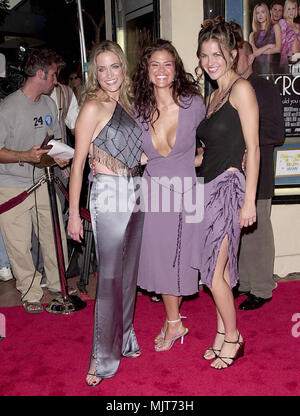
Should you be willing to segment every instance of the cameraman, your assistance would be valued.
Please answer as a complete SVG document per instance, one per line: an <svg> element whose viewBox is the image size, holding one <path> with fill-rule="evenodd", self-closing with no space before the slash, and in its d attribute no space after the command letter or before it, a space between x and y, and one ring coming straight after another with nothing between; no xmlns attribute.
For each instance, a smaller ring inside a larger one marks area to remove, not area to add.
<svg viewBox="0 0 300 416"><path fill-rule="evenodd" d="M62 138L57 116L56 106L52 99L46 95L52 90L56 82L57 66L57 54L53 51L45 49L30 52L24 68L27 79L22 87L5 98L0 104L0 204L16 196L37 182L44 174L44 169L34 168L34 164L40 162L42 155L49 151L40 147L47 134L53 134L56 139ZM31 246L31 231L33 226L39 238L42 250L49 291L56 292L61 291L53 230L49 197L45 182L32 193L20 204L0 215L0 227L14 275L16 279L16 288L20 291L23 304L27 313L39 313L44 311L41 302L43 291L40 286L41 274L35 270L30 250ZM66 239L64 227L60 227L64 253L67 253ZM68 164L69 160L55 159L56 163L62 168ZM60 205L58 200L60 221L62 221Z"/></svg>

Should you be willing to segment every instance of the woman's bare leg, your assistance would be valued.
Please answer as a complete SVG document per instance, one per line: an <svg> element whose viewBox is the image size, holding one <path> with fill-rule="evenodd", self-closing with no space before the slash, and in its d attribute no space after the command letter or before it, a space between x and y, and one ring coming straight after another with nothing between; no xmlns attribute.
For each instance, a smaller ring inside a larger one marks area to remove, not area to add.
<svg viewBox="0 0 300 416"><path fill-rule="evenodd" d="M225 332L225 338L227 341L234 342L238 340L238 332L236 322L236 313L232 291L230 287L229 279L228 256L228 237L226 236L222 242L213 278L211 291L216 305L217 310L218 330L221 332ZM220 354L219 355L223 357L233 357L239 347L239 344L235 344L223 343ZM222 360L218 358L212 362L211 366L217 368L222 368L227 366ZM228 360L229 365L232 360Z"/></svg>
<svg viewBox="0 0 300 416"><path fill-rule="evenodd" d="M164 324L163 329L165 336L159 340L157 345L156 350L163 350L168 349L172 341L166 341L173 338L180 334L184 333L185 329L182 325L179 312L180 306L182 301L182 297L175 296L171 295L162 295L163 300L166 313L166 320ZM173 322L169 323L166 321L179 321L177 322Z"/></svg>
<svg viewBox="0 0 300 416"><path fill-rule="evenodd" d="M167 328L167 320L171 320L166 316L166 319L160 332L155 339L155 343L157 344L157 343L162 341L165 335ZM177 296L172 296L176 298L177 298L178 302L178 318L179 316L179 312L182 301L182 296L176 297ZM166 304L164 300L164 296L170 296L172 295L162 295L162 298L164 302L165 309L166 311ZM171 311L171 312L173 316L173 311ZM176 314L176 310L177 310L176 308L175 312ZM166 314L167 316L167 311ZM177 317L176 319L178 319ZM168 303L168 300L167 301Z"/></svg>
<svg viewBox="0 0 300 416"><path fill-rule="evenodd" d="M206 360L210 360L216 357L217 354L218 356L220 352L224 341L225 332L224 325L222 318L216 306L217 322L217 332L212 347L211 347L205 351L204 355L203 355Z"/></svg>

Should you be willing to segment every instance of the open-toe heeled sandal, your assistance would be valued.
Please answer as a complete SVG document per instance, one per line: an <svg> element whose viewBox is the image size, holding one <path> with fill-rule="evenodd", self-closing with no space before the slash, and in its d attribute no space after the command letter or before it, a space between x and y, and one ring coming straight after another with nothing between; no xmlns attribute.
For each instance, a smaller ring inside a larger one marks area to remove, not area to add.
<svg viewBox="0 0 300 416"><path fill-rule="evenodd" d="M142 355L142 351L140 350L136 352L131 355L124 355L125 358L137 358L141 356Z"/></svg>
<svg viewBox="0 0 300 416"><path fill-rule="evenodd" d="M95 380L90 384L86 378L86 384L90 387L95 387L99 385L103 380L103 378L99 377L94 374L90 373L87 373L88 376L91 376L96 378L100 380Z"/></svg>
<svg viewBox="0 0 300 416"><path fill-rule="evenodd" d="M99 385L103 380L104 379L95 375L95 362L96 359L94 353L92 356L92 359L90 363L89 370L87 374L86 380L86 384L90 387L95 387ZM93 380L93 382L89 383L87 379L88 376L91 376L96 378L98 380ZM93 367L94 369L94 373L90 372L89 372L91 367ZM93 366L92 364L93 362Z"/></svg>
<svg viewBox="0 0 300 416"><path fill-rule="evenodd" d="M221 360L225 365L224 367L216 367L212 366L212 368L214 368L218 370L221 370L227 368L231 366L235 363L238 358L241 358L244 354L245 341L240 341L240 338L241 334L239 333L237 341L234 342L230 341L224 340L225 343L234 344L239 344L239 346L234 356L232 357L228 357L220 356L220 354L217 358ZM226 361L224 360L231 360L230 364Z"/></svg>
<svg viewBox="0 0 300 416"><path fill-rule="evenodd" d="M157 344L163 340L165 336L165 332L163 328L162 328L160 332L154 340L154 343Z"/></svg>
<svg viewBox="0 0 300 416"><path fill-rule="evenodd" d="M179 339L181 339L181 344L183 344L184 338L184 336L188 334L189 331L186 327L183 332L179 334L172 338L167 339L164 337L162 341L155 345L154 348L156 352L169 351L173 346L175 342ZM180 328L183 328L180 317L178 320L173 320L171 321L167 320L168 324L171 323L175 323L180 322L180 325L177 331L177 334ZM168 345L166 344L171 343Z"/></svg>
<svg viewBox="0 0 300 416"><path fill-rule="evenodd" d="M218 349L211 347L209 348L208 348L202 356L204 359L208 361L214 359L218 358L219 354L217 354L217 352L220 353L221 349ZM205 356L208 352L212 351L214 355L214 356L208 358ZM224 335L225 337L225 333L219 331L215 331L218 333L216 334Z"/></svg>
<svg viewBox="0 0 300 416"><path fill-rule="evenodd" d="M165 334L164 327L163 327L160 332L154 340L154 344L158 344L158 343L162 342L165 337ZM185 319L188 317L184 316L183 316L179 314L179 318L181 319Z"/></svg>

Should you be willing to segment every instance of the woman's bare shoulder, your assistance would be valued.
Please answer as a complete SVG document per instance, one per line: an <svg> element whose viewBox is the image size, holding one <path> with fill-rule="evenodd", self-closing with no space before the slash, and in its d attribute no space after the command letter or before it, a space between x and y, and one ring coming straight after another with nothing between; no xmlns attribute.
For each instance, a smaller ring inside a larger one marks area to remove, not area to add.
<svg viewBox="0 0 300 416"><path fill-rule="evenodd" d="M249 100L247 99L252 99L256 97L254 90L250 83L250 82L243 78L240 78L233 86L230 98L231 103L236 107L239 103L245 103Z"/></svg>
<svg viewBox="0 0 300 416"><path fill-rule="evenodd" d="M237 94L243 93L250 89L252 90L252 87L249 81L241 77L237 79L232 88L232 93L239 93Z"/></svg>
<svg viewBox="0 0 300 416"><path fill-rule="evenodd" d="M100 117L105 117L105 115L111 111L110 106L107 99L104 97L100 96L96 96L96 97L86 100L83 105L80 112L82 116L89 117L94 117L98 119Z"/></svg>
<svg viewBox="0 0 300 416"><path fill-rule="evenodd" d="M100 95L99 97L98 95L94 97L87 99L84 103L82 107L82 109L84 109L87 111L93 111L98 110L102 108L105 108L107 101L105 98Z"/></svg>

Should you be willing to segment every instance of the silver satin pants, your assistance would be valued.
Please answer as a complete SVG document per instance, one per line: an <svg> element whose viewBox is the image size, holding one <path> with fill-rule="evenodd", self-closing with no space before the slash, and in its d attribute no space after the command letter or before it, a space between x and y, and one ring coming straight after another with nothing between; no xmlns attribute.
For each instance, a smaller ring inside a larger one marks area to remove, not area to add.
<svg viewBox="0 0 300 416"><path fill-rule="evenodd" d="M139 177L124 177L101 174L95 174L92 187L90 201L90 210L98 264L98 276L96 298L95 303L93 343L91 359L95 358L95 376L103 378L108 378L114 376L120 363L121 354L128 358L140 350L133 328L133 319L136 295L137 275L144 215L141 211L134 212L136 201L135 188L140 179Z"/></svg>

